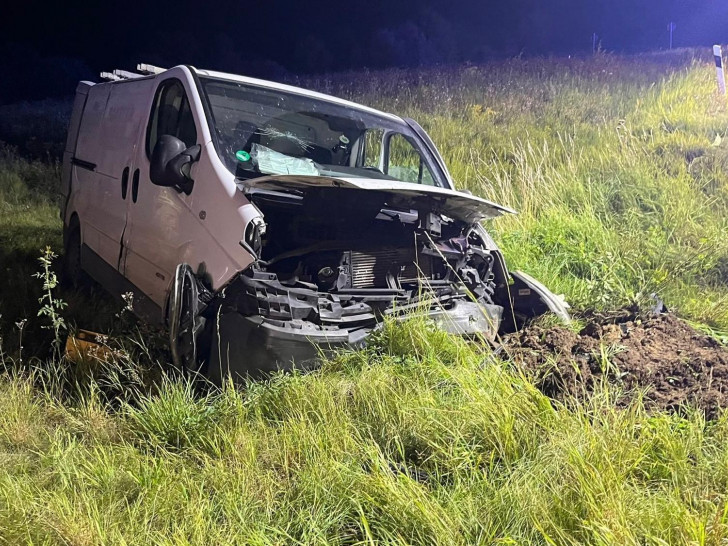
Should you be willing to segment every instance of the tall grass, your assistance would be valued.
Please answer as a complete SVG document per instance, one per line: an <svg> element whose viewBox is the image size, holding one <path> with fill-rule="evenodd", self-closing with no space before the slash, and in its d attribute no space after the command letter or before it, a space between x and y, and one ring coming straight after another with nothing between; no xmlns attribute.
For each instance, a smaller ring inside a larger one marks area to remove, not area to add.
<svg viewBox="0 0 728 546"><path fill-rule="evenodd" d="M150 384L159 371L143 342L92 364L39 360L20 368L4 348L15 335L14 321L37 314L36 257L48 242L59 249L60 226L49 191L41 189L57 177L57 166L30 162L6 149L0 157L0 269L15 284L0 284L0 358L8 369L0 377L0 543L103 544L720 544L728 541L728 414L708 423L698 411L681 415L646 411L637 392L627 407L614 403L621 394L605 383L591 397L559 403L548 399L511 363L480 347L437 331L424 319L385 324L366 350L342 353L314 373L282 375L244 387L200 390L189 380L166 376ZM446 70L396 71L321 79L307 84L421 119L441 149L459 186L518 209L520 215L493 221L492 229L512 266L532 272L579 307L607 308L643 300L654 292L682 314L720 329L728 326L726 279L726 107L713 91L713 68L683 52L678 57L624 58L601 56L588 60L523 60ZM97 312L97 296L65 294L83 327Z"/></svg>
<svg viewBox="0 0 728 546"><path fill-rule="evenodd" d="M685 51L675 55L657 55L622 58L603 54L590 59L556 60L516 60L488 65L427 71L402 70L311 80L302 83L419 119L437 143L458 186L519 210L518 216L498 219L490 225L511 266L530 272L578 307L615 307L648 299L654 292L683 315L725 329L728 325L727 257L728 177L728 112L725 99L716 93L713 66Z"/></svg>
<svg viewBox="0 0 728 546"><path fill-rule="evenodd" d="M30 161L19 156L16 151L0 143L0 338L4 339L6 350L17 349L19 338L15 323L28 320L26 340L38 339L41 343L47 342L49 337L42 333L36 317L42 286L31 276L36 272L41 249L50 244L57 249L62 248L60 224L56 196L61 168L55 163Z"/></svg>
<svg viewBox="0 0 728 546"><path fill-rule="evenodd" d="M75 403L64 403L32 386L30 377L2 378L0 385L0 539L3 543L138 544L373 544L717 544L727 539L725 490L728 482L727 420L707 423L699 416L647 415L638 398L626 409L615 409L607 387L588 402L566 407L553 403L509 367L472 346L432 329L425 321L415 320L401 325L388 324L365 352L343 354L315 373L280 376L242 391L228 387L202 396L184 381L163 381L159 392L151 397L138 390L119 410L111 411L93 390Z"/></svg>

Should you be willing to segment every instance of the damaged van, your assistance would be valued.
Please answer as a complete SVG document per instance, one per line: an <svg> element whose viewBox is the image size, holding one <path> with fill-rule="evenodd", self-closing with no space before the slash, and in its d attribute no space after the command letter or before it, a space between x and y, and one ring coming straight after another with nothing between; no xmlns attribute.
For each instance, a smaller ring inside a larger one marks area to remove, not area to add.
<svg viewBox="0 0 728 546"><path fill-rule="evenodd" d="M315 367L320 355L338 347L359 346L384 318L422 309L447 332L491 338L520 327L527 319L550 311L568 321L566 304L528 274L508 271L502 255L482 223L515 211L456 189L443 160L427 133L413 120L296 87L184 66L166 69L140 64L135 72L102 73L111 82L78 84L63 162L62 199L66 276L75 283L86 273L113 294L133 293L134 311L144 319L167 326L174 363L219 381L229 373L238 378L262 371Z"/></svg>

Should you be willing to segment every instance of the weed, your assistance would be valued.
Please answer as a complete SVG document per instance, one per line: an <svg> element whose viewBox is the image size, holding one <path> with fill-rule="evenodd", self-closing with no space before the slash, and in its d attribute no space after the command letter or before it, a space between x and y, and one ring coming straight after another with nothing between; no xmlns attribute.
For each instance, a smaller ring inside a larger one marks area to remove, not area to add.
<svg viewBox="0 0 728 546"><path fill-rule="evenodd" d="M23 346L23 334L25 327L27 323L27 319L22 319L14 324L18 330L18 347L19 361L22 366L23 360L22 356Z"/></svg>
<svg viewBox="0 0 728 546"><path fill-rule="evenodd" d="M43 280L43 294L38 300L41 305L38 315L48 317L50 324L42 327L52 329L54 333L53 347L57 357L60 357L60 348L63 342L62 334L67 328L65 321L60 313L67 305L67 303L57 298L52 291L58 287L58 281L56 273L52 270L51 266L52 262L57 256L48 245L39 259L42 269L33 276Z"/></svg>

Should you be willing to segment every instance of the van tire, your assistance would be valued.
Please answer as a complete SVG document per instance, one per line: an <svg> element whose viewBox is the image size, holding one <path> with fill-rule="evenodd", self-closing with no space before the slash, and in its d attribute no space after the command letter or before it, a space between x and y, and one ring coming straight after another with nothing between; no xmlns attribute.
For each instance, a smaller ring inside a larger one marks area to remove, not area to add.
<svg viewBox="0 0 728 546"><path fill-rule="evenodd" d="M81 238L79 222L76 216L74 216L64 236L64 252L62 276L62 282L66 287L77 289L81 287L85 282L86 277L81 267Z"/></svg>
<svg viewBox="0 0 728 546"><path fill-rule="evenodd" d="M198 346L206 331L206 319L198 314L198 290L197 283L194 273L188 264L180 264L176 269L171 293L168 301L167 320L170 347L173 363L177 369L189 374L197 375L204 374L204 367L199 359L200 354ZM203 342L201 346L206 347L207 344Z"/></svg>

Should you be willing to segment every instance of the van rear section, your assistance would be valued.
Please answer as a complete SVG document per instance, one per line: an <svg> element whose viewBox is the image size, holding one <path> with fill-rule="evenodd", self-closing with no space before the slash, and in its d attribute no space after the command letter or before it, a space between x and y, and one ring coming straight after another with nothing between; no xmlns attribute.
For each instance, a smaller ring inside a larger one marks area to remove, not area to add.
<svg viewBox="0 0 728 546"><path fill-rule="evenodd" d="M89 90L94 84L87 81L80 81L77 87L70 121L65 148L63 153L62 176L60 188L61 199L60 218L65 223L67 219L66 217L68 201L71 193L72 181L72 166L76 160L76 151L79 132L82 118L86 104Z"/></svg>

